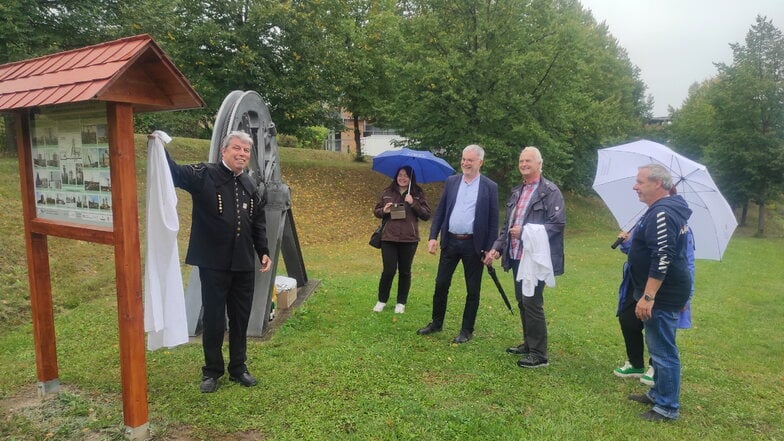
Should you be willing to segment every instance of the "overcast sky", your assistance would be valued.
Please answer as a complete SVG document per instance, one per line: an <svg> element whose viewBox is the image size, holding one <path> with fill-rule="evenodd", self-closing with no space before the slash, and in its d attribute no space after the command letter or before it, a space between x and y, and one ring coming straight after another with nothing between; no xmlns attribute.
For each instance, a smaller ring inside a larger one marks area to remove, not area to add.
<svg viewBox="0 0 784 441"><path fill-rule="evenodd" d="M687 97L689 85L715 76L717 71L713 63L718 62L731 63L733 58L729 43L745 43L745 37L758 15L766 16L779 30L784 30L784 0L580 0L584 7L591 10L597 22L606 22L610 32L626 50L632 63L640 68L642 79L648 87L647 93L655 98L653 116L666 116L668 107L679 108Z"/></svg>

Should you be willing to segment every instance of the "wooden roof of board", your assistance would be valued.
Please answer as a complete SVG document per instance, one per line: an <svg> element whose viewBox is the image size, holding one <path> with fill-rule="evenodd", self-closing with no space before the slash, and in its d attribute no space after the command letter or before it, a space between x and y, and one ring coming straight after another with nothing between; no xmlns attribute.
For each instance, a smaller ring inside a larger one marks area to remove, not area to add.
<svg viewBox="0 0 784 441"><path fill-rule="evenodd" d="M161 111L204 107L205 103L174 64L149 35L143 34L117 40L22 61L0 65L0 111L80 102L93 100L131 103L135 112Z"/></svg>

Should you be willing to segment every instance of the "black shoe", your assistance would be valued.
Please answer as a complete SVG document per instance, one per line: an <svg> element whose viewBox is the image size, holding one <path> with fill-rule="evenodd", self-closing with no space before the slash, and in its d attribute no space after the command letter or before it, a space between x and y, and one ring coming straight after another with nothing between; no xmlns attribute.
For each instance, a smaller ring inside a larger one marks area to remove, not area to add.
<svg viewBox="0 0 784 441"><path fill-rule="evenodd" d="M528 349L525 348L525 343L523 343L519 345L514 347L510 347L506 349L506 352L512 354L524 356L528 354L529 353Z"/></svg>
<svg viewBox="0 0 784 441"><path fill-rule="evenodd" d="M230 381L239 383L241 385L247 387L255 386L257 384L257 380L251 375L247 372L245 372L240 375L236 377L234 376L230 376Z"/></svg>
<svg viewBox="0 0 784 441"><path fill-rule="evenodd" d="M453 343L460 344L468 342L472 337L472 333L464 330L461 330L459 334L453 339Z"/></svg>
<svg viewBox="0 0 784 441"><path fill-rule="evenodd" d="M214 393L217 389L217 378L205 376L202 379L200 386L200 391L203 393Z"/></svg>
<svg viewBox="0 0 784 441"><path fill-rule="evenodd" d="M527 353L525 357L521 358L517 363L518 366L522 368L536 368L545 367L549 365L548 360L541 357L531 353Z"/></svg>
<svg viewBox="0 0 784 441"><path fill-rule="evenodd" d="M673 421L674 419L663 415L651 409L639 415L641 419L654 422L666 422Z"/></svg>
<svg viewBox="0 0 784 441"><path fill-rule="evenodd" d="M648 405L653 405L655 404L653 400L646 394L631 394L627 396L628 400L629 400Z"/></svg>
<svg viewBox="0 0 784 441"><path fill-rule="evenodd" d="M420 335L426 335L441 331L443 329L439 326L435 326L432 322L430 323L424 327L417 330L417 334Z"/></svg>

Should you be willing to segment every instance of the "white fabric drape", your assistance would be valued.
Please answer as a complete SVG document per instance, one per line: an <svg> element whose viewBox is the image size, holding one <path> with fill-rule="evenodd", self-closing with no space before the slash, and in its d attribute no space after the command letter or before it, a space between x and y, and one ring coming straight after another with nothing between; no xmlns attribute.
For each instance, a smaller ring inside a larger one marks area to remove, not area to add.
<svg viewBox="0 0 784 441"><path fill-rule="evenodd" d="M523 254L518 267L517 280L522 282L522 294L527 297L532 297L534 294L534 290L539 281L545 281L546 285L551 287L555 286L555 280L550 252L549 240L547 232L543 224L525 224L522 232Z"/></svg>
<svg viewBox="0 0 784 441"><path fill-rule="evenodd" d="M145 267L144 288L145 299L144 308L144 316L145 330L148 334L147 349L152 351L162 347L172 347L188 342L188 333L183 285L181 276L177 238L179 223L176 209L177 198L164 150L164 143L170 142L171 138L163 131L155 131L148 138L147 202L147 247Z"/></svg>

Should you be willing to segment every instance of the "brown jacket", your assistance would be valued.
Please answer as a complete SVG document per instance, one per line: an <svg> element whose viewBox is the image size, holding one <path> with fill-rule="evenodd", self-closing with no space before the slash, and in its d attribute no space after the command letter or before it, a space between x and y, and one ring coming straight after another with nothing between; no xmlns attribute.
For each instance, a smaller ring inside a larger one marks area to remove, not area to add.
<svg viewBox="0 0 784 441"><path fill-rule="evenodd" d="M414 200L413 204L410 205L404 202L404 197L405 193L402 195L395 189L387 187L381 193L379 200L374 209L374 215L378 218L382 219L387 218L387 222L382 235L382 241L405 242L417 242L420 240L418 227L418 219L426 220L431 218L431 210L427 203L423 192L418 192L414 191L412 195ZM388 202L404 204L406 216L404 219L391 219L389 213L384 213L383 208Z"/></svg>

